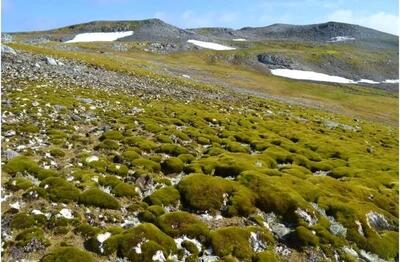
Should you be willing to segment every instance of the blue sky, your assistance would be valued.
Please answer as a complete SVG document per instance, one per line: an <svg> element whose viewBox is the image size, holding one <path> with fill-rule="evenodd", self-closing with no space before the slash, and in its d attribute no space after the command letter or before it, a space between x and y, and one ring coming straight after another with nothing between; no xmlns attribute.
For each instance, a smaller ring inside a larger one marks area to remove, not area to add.
<svg viewBox="0 0 400 262"><path fill-rule="evenodd" d="M174 25L185 28L215 26L238 28L246 26L263 26L276 23L308 24L329 21L338 21L359 24L386 32L398 34L398 0L246 0L204 0L200 1L186 0L2 0L2 30L6 32L20 31L43 30L67 25L95 20L132 20L156 17Z"/></svg>

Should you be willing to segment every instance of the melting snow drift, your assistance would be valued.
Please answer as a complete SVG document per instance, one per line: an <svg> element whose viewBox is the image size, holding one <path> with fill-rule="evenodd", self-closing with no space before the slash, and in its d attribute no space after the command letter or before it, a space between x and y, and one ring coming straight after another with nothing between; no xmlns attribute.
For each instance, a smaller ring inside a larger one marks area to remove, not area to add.
<svg viewBox="0 0 400 262"><path fill-rule="evenodd" d="M239 38L235 39L231 39L234 41L248 41L246 39L242 38Z"/></svg>
<svg viewBox="0 0 400 262"><path fill-rule="evenodd" d="M370 84L374 84L387 83L394 84L399 83L399 80L386 80L382 82L378 82L373 80L365 79L361 79L357 81L349 79L343 77L327 75L328 74L319 73L311 71L307 71L287 69L271 69L271 73L274 75L293 79L304 80L327 82L341 83L348 84L357 84L361 83Z"/></svg>
<svg viewBox="0 0 400 262"><path fill-rule="evenodd" d="M120 38L126 37L132 35L133 35L133 31L126 31L122 32L100 32L86 33L82 33L77 35L71 40L64 42L66 43L85 42L106 41L114 41Z"/></svg>
<svg viewBox="0 0 400 262"><path fill-rule="evenodd" d="M209 42L200 41L196 40L189 40L186 42L190 43L194 44L194 45L209 49L216 50L235 50L236 48L231 47L222 45L220 44Z"/></svg>
<svg viewBox="0 0 400 262"><path fill-rule="evenodd" d="M356 83L355 81L341 77L337 76L333 76L321 73L319 73L311 71L293 70L289 69L272 69L271 72L273 75L285 77L294 79L307 80L319 81L326 82L345 83L347 84L352 83Z"/></svg>
<svg viewBox="0 0 400 262"><path fill-rule="evenodd" d="M400 80L398 79L388 79L383 82L385 83L396 84L400 83Z"/></svg>
<svg viewBox="0 0 400 262"><path fill-rule="evenodd" d="M351 41L356 39L354 37L344 36L339 36L335 37L332 37L330 41L327 42L336 42Z"/></svg>

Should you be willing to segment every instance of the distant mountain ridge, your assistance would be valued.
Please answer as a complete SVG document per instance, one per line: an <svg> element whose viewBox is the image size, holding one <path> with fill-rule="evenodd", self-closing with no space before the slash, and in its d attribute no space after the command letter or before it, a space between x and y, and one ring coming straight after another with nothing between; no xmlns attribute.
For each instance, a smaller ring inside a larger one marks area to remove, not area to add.
<svg viewBox="0 0 400 262"><path fill-rule="evenodd" d="M236 38L241 38L253 41L258 41L275 39L282 40L298 40L303 41L326 42L338 37L346 37L355 41L371 45L377 47L393 47L398 45L398 36L393 35L362 26L336 22L329 22L317 24L305 25L275 24L262 27L244 27L240 29L236 29L216 27L183 29L167 23L159 19L152 19L125 21L94 21L86 23L72 25L51 30L31 32L36 35L40 35L51 40L60 41L64 41L73 38L76 34L88 32L105 32L128 31L134 31L134 35L119 40L124 41L185 41L189 39L204 40L232 40ZM28 32L15 34L30 34Z"/></svg>
<svg viewBox="0 0 400 262"><path fill-rule="evenodd" d="M354 39L356 41L363 41L367 43L373 43L377 44L379 41L382 46L396 46L398 43L398 36L386 33L358 25L336 22L328 22L319 24L303 25L275 24L263 27L246 27L236 30L228 28L202 28L190 29L199 34L223 39L232 38L243 38L249 40L261 41L262 40L276 39L283 40L283 39L292 40L312 41L321 42L333 41L338 37L346 37L349 39Z"/></svg>

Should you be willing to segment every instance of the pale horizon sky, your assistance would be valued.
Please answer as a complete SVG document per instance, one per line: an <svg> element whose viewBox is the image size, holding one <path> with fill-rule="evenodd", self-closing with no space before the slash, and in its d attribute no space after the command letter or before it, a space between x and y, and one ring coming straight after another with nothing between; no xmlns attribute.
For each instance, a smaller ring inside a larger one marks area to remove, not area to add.
<svg viewBox="0 0 400 262"><path fill-rule="evenodd" d="M137 0L71 0L67 1L45 0L1 0L2 10L1 28L3 32L10 32L44 30L96 20L138 20L150 18L158 18L166 22L182 28L205 27L222 27L239 28L247 26L265 26L276 23L303 24L309 24L333 21L357 24L393 34L399 34L399 4L397 0L267 0L255 0L251 1L239 0L224 1L220 0L187 1L183 0L155 0L151 1Z"/></svg>

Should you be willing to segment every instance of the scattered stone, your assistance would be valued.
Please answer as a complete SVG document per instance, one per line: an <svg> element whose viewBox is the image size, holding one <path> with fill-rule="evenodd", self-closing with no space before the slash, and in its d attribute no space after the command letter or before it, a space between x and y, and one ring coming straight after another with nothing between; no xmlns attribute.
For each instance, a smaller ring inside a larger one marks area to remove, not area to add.
<svg viewBox="0 0 400 262"><path fill-rule="evenodd" d="M110 232L106 232L102 234L98 234L96 238L97 240L100 244L100 252L103 253L104 251L103 244L110 236L111 238L111 234Z"/></svg>
<svg viewBox="0 0 400 262"><path fill-rule="evenodd" d="M80 98L79 101L80 101L87 104L93 103L93 100L89 98Z"/></svg>
<svg viewBox="0 0 400 262"><path fill-rule="evenodd" d="M377 213L373 211L371 211L366 215L367 219L367 222L369 227L374 227L375 229L379 231L382 230L389 230L391 229L391 225L390 225L385 217L381 214Z"/></svg>
<svg viewBox="0 0 400 262"><path fill-rule="evenodd" d="M283 224L278 222L278 219L276 215L272 212L267 214L261 213L260 214L264 219L264 226L275 234L279 239L282 239L294 230L288 227Z"/></svg>
<svg viewBox="0 0 400 262"><path fill-rule="evenodd" d="M267 247L266 243L263 242L259 237L259 233L251 232L250 235L249 242L254 252L260 252L264 251Z"/></svg>
<svg viewBox="0 0 400 262"><path fill-rule="evenodd" d="M379 256L375 254L373 254L364 250L360 250L359 255L360 253L361 258L362 258L369 262L385 262L385 260L379 258Z"/></svg>
<svg viewBox="0 0 400 262"><path fill-rule="evenodd" d="M81 121L82 120L81 117L75 114L72 114L71 117L72 120L75 121Z"/></svg>
<svg viewBox="0 0 400 262"><path fill-rule="evenodd" d="M331 224L329 228L332 233L332 234L336 235L340 235L345 237L347 233L347 229L340 223L336 221L333 217L329 216L328 215L328 219L329 219Z"/></svg>
<svg viewBox="0 0 400 262"><path fill-rule="evenodd" d="M16 152L16 151L8 149L9 150L7 150L3 152L2 151L3 157L7 160L9 160L19 155L20 154Z"/></svg>
<svg viewBox="0 0 400 262"><path fill-rule="evenodd" d="M300 208L297 208L295 211L296 214L298 215L311 226L316 224L318 220L304 210Z"/></svg>
<svg viewBox="0 0 400 262"><path fill-rule="evenodd" d="M153 255L152 259L153 261L164 262L166 261L165 257L162 251L161 250L157 250L155 255Z"/></svg>
<svg viewBox="0 0 400 262"><path fill-rule="evenodd" d="M99 159L99 157L97 156L90 156L88 157L84 160L88 163L95 161L98 161Z"/></svg>
<svg viewBox="0 0 400 262"><path fill-rule="evenodd" d="M5 132L4 135L6 137L12 137L16 135L16 131L14 130L9 130Z"/></svg>
<svg viewBox="0 0 400 262"><path fill-rule="evenodd" d="M12 48L3 44L1 46L1 52L2 54L6 54L17 55L17 52Z"/></svg>
<svg viewBox="0 0 400 262"><path fill-rule="evenodd" d="M57 66L58 64L56 60L54 58L50 57L46 57L45 59L46 63L53 66Z"/></svg>
<svg viewBox="0 0 400 262"><path fill-rule="evenodd" d="M343 250L343 251L356 258L358 258L358 254L353 248L347 247L346 246L342 248Z"/></svg>
<svg viewBox="0 0 400 262"><path fill-rule="evenodd" d="M57 216L66 218L67 219L72 219L75 217L72 214L71 210L67 209L68 208L64 208L60 210L58 215Z"/></svg>
<svg viewBox="0 0 400 262"><path fill-rule="evenodd" d="M9 204L10 207L14 209L19 210L21 207L22 206L20 202L16 201L18 202L16 202Z"/></svg>

